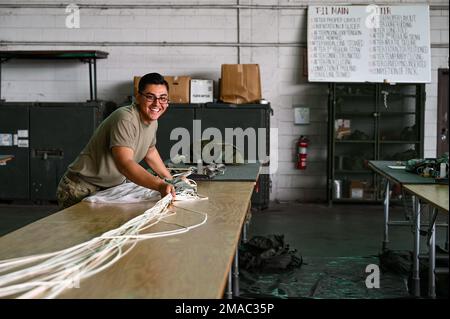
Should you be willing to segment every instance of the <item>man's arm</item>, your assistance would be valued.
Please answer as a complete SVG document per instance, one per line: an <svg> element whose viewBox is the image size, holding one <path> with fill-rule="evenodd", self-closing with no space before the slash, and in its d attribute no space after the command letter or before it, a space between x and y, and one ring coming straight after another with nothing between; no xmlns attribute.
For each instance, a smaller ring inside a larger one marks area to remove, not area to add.
<svg viewBox="0 0 450 319"><path fill-rule="evenodd" d="M160 192L162 197L170 193L175 197L175 191L173 186L167 183L163 180L159 178L154 176L144 169L142 166L135 162L133 158L134 152L131 148L120 146L113 146L112 149L112 154L116 165L120 173L124 175L128 179L138 185L148 188L156 190Z"/></svg>
<svg viewBox="0 0 450 319"><path fill-rule="evenodd" d="M163 178L171 179L173 178L172 176L166 167L160 156L158 151L157 151L156 147L152 146L154 147L150 147L145 157L145 161L159 176Z"/></svg>

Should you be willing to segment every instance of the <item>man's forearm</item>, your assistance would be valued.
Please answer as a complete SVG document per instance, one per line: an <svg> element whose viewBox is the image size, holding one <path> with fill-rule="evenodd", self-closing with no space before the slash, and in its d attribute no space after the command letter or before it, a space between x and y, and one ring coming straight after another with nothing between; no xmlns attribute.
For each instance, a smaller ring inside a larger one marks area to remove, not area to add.
<svg viewBox="0 0 450 319"><path fill-rule="evenodd" d="M150 164L149 164L151 167L158 175L159 176L163 178L172 179L172 176L166 166L165 166L162 161L161 163L157 163L152 165Z"/></svg>
<svg viewBox="0 0 450 319"><path fill-rule="evenodd" d="M121 173L129 180L136 184L141 186L159 191L160 189L165 183L163 180L151 174L143 168L143 167L132 160L129 160L118 168Z"/></svg>
<svg viewBox="0 0 450 319"><path fill-rule="evenodd" d="M160 156L158 150L157 152L156 148L151 151L150 151L148 155L145 159L146 162L160 177L165 178L172 179L172 176L165 165Z"/></svg>

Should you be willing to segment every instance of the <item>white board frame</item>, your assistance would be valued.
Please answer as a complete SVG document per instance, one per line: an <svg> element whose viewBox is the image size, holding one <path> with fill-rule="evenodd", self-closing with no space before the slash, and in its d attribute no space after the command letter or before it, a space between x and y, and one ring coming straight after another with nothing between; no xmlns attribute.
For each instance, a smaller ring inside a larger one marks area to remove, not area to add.
<svg viewBox="0 0 450 319"><path fill-rule="evenodd" d="M362 82L385 83L431 83L431 58L429 5L419 5L317 5L308 7L308 81L313 82ZM406 32L390 32L388 24L397 23L398 29ZM409 46L410 50L399 50L405 47L399 44L410 42L417 44ZM405 25L398 26L398 19L403 19ZM372 52L376 44L376 49L383 52ZM353 30L344 34L342 30ZM392 70L381 74L376 72ZM339 56L348 58L332 59ZM348 50L356 50L353 54ZM347 17L355 20L345 20ZM394 74L403 72L409 74ZM407 59L400 59L406 55ZM338 21L333 24L329 21ZM349 53L340 53L344 50ZM355 30L361 31L359 35ZM409 57L418 58L414 60Z"/></svg>

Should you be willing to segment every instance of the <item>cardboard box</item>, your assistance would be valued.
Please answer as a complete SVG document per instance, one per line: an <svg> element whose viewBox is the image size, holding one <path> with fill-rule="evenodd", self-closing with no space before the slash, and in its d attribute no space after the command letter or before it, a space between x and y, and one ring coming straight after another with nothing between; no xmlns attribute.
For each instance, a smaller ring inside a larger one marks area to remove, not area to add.
<svg viewBox="0 0 450 319"><path fill-rule="evenodd" d="M358 199L362 199L364 196L364 188L365 186L363 182L354 180L350 182L350 198Z"/></svg>
<svg viewBox="0 0 450 319"><path fill-rule="evenodd" d="M169 97L170 103L189 103L190 97L190 76L164 76L164 79L168 82L169 86ZM138 87L141 77L135 75L134 80L134 96L137 97L138 91Z"/></svg>
<svg viewBox="0 0 450 319"><path fill-rule="evenodd" d="M139 82L141 78L140 76L134 76L134 96L136 99L138 92L138 88Z"/></svg>
<svg viewBox="0 0 450 319"><path fill-rule="evenodd" d="M261 91L260 72L258 64L223 64L221 70L220 93L220 100L226 103L240 104L251 103L258 103L262 98Z"/></svg>
<svg viewBox="0 0 450 319"><path fill-rule="evenodd" d="M187 76L164 76L164 79L168 82L169 86L169 97L170 103L189 103L190 99L190 83L191 77Z"/></svg>
<svg viewBox="0 0 450 319"><path fill-rule="evenodd" d="M212 80L191 79L190 84L190 103L206 103L213 102L213 80Z"/></svg>
<svg viewBox="0 0 450 319"><path fill-rule="evenodd" d="M336 139L342 139L346 137L347 136L351 135L351 120L349 119L336 119L335 122L335 133Z"/></svg>

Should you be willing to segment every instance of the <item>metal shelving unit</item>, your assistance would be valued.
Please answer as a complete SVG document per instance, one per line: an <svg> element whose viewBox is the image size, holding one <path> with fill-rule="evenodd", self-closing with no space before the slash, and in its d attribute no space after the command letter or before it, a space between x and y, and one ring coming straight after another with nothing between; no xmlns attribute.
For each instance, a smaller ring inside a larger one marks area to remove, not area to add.
<svg viewBox="0 0 450 319"><path fill-rule="evenodd" d="M423 157L424 125L425 84L400 84L392 85L381 83L329 83L328 158L327 177L327 198L330 205L334 202L377 202L382 200L383 181L372 173L367 167L367 161L372 160L395 160L402 161L413 158ZM343 125L338 128L337 123Z"/></svg>
<svg viewBox="0 0 450 319"><path fill-rule="evenodd" d="M0 81L1 83L2 64L12 59L35 60L77 60L88 64L89 72L90 101L97 101L97 69L96 65L97 59L106 59L109 53L103 51L91 50L68 50L30 51L24 50L22 51L0 51ZM0 101L1 99L1 86L0 88Z"/></svg>

